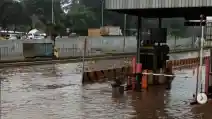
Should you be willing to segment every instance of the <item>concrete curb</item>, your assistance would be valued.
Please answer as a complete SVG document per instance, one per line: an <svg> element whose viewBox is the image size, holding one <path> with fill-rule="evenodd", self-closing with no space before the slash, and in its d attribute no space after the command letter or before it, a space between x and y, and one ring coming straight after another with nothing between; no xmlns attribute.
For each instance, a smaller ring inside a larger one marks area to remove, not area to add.
<svg viewBox="0 0 212 119"><path fill-rule="evenodd" d="M42 60L44 59L36 60L20 61L3 62L0 62L0 68L8 67L21 66L37 65L49 64L60 63L74 63L82 61L82 57L77 57L79 58L75 58L59 59L50 59ZM85 61L96 60L101 60L112 59L116 59L130 57L134 56L136 54L132 53L134 54L123 54L109 55L99 56L89 57L85 57Z"/></svg>
<svg viewBox="0 0 212 119"><path fill-rule="evenodd" d="M21 66L38 65L47 64L60 63L64 63L73 62L73 63L82 61L82 57L64 57L66 58L62 58L54 59L50 58L34 59L18 60L13 61L15 60L0 61L0 68L6 67ZM129 57L135 56L137 54L134 52L130 52L128 53L108 53L104 55L92 56L85 57L85 61L94 60L98 60L115 59ZM200 49L198 48L194 49L192 49L182 50L183 49L177 50L173 50L169 52L171 53L179 53L188 52L197 51ZM207 49L209 48L204 48Z"/></svg>

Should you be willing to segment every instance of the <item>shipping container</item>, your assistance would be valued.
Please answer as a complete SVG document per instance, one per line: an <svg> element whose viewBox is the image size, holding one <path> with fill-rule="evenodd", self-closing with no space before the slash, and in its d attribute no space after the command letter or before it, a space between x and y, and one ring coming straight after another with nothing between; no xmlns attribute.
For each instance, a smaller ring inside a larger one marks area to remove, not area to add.
<svg viewBox="0 0 212 119"><path fill-rule="evenodd" d="M53 51L53 47L52 43L23 43L23 54L25 58L29 58L40 57L52 57Z"/></svg>
<svg viewBox="0 0 212 119"><path fill-rule="evenodd" d="M51 57L53 53L53 47L52 43L36 43L38 44L34 44L34 48L36 53L36 56L39 57L39 56L42 57Z"/></svg>
<svg viewBox="0 0 212 119"><path fill-rule="evenodd" d="M88 36L101 36L100 31L100 29L88 29Z"/></svg>

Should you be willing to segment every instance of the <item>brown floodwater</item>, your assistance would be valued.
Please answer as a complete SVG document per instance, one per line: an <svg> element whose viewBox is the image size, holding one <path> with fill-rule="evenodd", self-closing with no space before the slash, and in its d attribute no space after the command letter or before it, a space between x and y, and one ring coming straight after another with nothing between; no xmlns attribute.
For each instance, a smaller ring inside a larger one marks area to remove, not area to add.
<svg viewBox="0 0 212 119"><path fill-rule="evenodd" d="M212 103L210 102L204 105L199 105L191 106L190 103L193 98L192 96L195 91L195 75L193 75L193 70L183 70L174 72L178 75L190 75L188 79L176 77L172 84L172 90L166 91L164 86L160 86L149 88L149 90L137 93L127 92L122 95L113 94L109 82L81 85L82 75L79 73L78 64L74 63L69 63L67 64L59 64L43 65L24 67L17 67L1 69L1 119L202 119L212 119L212 114L210 110L212 109Z"/></svg>

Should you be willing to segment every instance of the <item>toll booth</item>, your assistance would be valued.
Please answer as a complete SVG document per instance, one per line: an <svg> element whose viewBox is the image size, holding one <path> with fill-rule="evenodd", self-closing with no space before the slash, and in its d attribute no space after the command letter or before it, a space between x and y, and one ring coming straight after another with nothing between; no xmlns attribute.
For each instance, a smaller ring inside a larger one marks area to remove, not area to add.
<svg viewBox="0 0 212 119"><path fill-rule="evenodd" d="M139 49L139 54L138 54L140 58L138 58L140 64L141 62L142 66L142 69L149 70L150 70L156 73L158 71L162 68L163 70L166 66L166 61L169 60L169 56L168 55L169 51L169 47L167 43L167 29L165 28L151 28L147 30L149 31L147 32L142 32L140 37L141 37L140 41L141 41ZM158 79L157 81L158 76L154 76L153 79L153 84L158 84ZM136 79L140 79L140 75L139 78Z"/></svg>
<svg viewBox="0 0 212 119"><path fill-rule="evenodd" d="M166 67L166 60L169 60L169 56L168 55L169 51L169 47L167 44L167 29L165 28L153 28L148 30L150 32L143 34L141 43L140 52L140 62L138 62L142 64L142 68L145 69L151 70L155 70Z"/></svg>
<svg viewBox="0 0 212 119"><path fill-rule="evenodd" d="M173 0L157 1L159 0L148 0L148 3L144 0L105 0L105 7L107 10L121 13L126 14L137 16L137 46L136 63L142 63L142 65L145 65L145 68L154 70L162 66L157 65L157 61L156 63L157 58L161 59L163 63L163 61L169 57L164 56L167 58L161 58L163 57L159 55L161 54L167 54L162 50L167 49L167 46L162 42L158 41L161 34L159 36L158 34L156 38L149 37L155 40L155 45L154 45L150 43L149 47L144 43L145 39L145 38L142 37L142 32L143 28L142 23L142 18L158 18L159 21L158 28L161 29L161 18L166 18L183 17L187 19L199 19L203 19L203 16L211 16L212 14L212 2L206 2L203 0L190 0L192 1L185 0L182 2L177 2ZM136 74L136 82L138 91L140 91L140 74ZM163 52L161 53L156 53L159 48ZM148 53L144 53L145 49L149 51L149 55ZM150 63L145 63L144 59L148 60L149 62ZM144 66L142 66L142 69L144 69ZM153 34L149 34L152 35L153 37ZM153 63L153 65L150 64ZM152 56L155 55L157 56ZM143 57L142 59L140 58ZM155 73L154 71L152 72Z"/></svg>

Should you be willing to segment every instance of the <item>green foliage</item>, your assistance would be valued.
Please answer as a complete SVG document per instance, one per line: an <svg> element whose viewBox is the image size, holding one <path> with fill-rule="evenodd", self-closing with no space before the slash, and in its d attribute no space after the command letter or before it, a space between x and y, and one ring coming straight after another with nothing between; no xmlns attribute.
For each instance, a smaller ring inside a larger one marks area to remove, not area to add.
<svg viewBox="0 0 212 119"><path fill-rule="evenodd" d="M11 0L0 0L0 26L6 28L10 28L15 26L15 28L24 31L28 30L31 28L35 28L40 29L49 33L53 30L53 29L60 34L66 34L66 28L70 28L71 32L82 33L87 33L87 28L98 28L101 26L102 16L102 6L104 6L104 0L54 0L53 8L54 6L54 28L51 22L52 22L52 0L19 0L19 2ZM170 35L182 37L186 29L183 25L183 19L164 19L163 21L164 25L163 26L168 28ZM124 28L124 14L121 14L104 10L103 12L104 16L104 25L115 25ZM136 21L137 21L136 17L131 16L127 16L127 24L126 22L127 29L136 29ZM144 27L148 28L157 26L157 20L147 19L144 23ZM67 11L65 14L64 10Z"/></svg>
<svg viewBox="0 0 212 119"><path fill-rule="evenodd" d="M89 27L89 22L95 22L96 18L95 19L95 14L87 7L85 5L77 4L72 4L70 7L69 11L67 15L69 19L68 19L71 25L71 29L79 30L88 29Z"/></svg>

